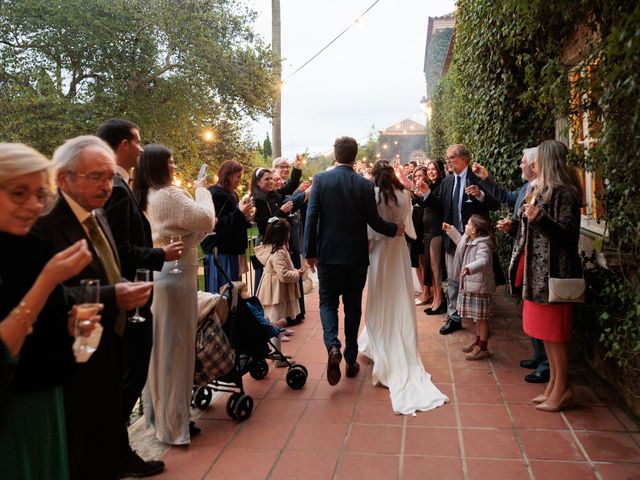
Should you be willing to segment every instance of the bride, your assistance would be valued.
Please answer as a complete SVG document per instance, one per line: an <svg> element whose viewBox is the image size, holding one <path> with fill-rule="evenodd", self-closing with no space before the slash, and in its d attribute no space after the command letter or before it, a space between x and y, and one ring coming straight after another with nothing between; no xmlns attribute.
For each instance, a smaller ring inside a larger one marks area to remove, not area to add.
<svg viewBox="0 0 640 480"><path fill-rule="evenodd" d="M442 405L449 400L431 381L431 376L425 371L417 349L417 323L414 302L409 253L405 239L401 237L384 237L369 228L370 250L370 266L368 276L368 289L364 328L358 339L359 350L373 361L372 382L389 387L392 406L395 414L412 414L418 411L427 411ZM371 172L376 186L376 199L380 216L387 221L397 223L404 221L407 235L415 239L415 233L411 219L411 204L410 195L397 178L391 165L385 161L377 161Z"/></svg>

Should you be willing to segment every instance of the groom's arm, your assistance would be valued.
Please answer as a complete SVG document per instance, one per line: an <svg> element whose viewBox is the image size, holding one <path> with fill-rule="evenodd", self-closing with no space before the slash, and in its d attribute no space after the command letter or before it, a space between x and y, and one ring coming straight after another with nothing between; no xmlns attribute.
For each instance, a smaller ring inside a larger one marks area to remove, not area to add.
<svg viewBox="0 0 640 480"><path fill-rule="evenodd" d="M396 224L388 222L382 219L378 213L373 186L371 183L371 187L366 190L367 223L374 231L393 238L397 234L398 227Z"/></svg>

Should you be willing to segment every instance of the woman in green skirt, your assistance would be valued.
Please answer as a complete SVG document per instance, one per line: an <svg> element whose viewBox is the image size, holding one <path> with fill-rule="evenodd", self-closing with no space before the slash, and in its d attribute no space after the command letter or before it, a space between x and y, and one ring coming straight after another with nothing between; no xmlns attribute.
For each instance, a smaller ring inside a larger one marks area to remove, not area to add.
<svg viewBox="0 0 640 480"><path fill-rule="evenodd" d="M69 304L60 283L80 272L91 260L91 254L84 240L53 256L45 242L29 233L34 223L48 205L52 195L49 185L49 170L51 162L35 150L21 144L0 144L0 476L3 480L68 479L68 467L64 415L61 385L69 374L75 362L72 349L73 337Z"/></svg>

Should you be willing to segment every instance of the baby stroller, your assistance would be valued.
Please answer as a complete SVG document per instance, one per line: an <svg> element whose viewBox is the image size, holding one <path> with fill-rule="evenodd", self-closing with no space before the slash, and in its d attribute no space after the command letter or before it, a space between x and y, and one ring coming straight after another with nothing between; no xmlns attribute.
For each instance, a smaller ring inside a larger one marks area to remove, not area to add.
<svg viewBox="0 0 640 480"><path fill-rule="evenodd" d="M213 391L228 392L232 393L227 402L226 409L228 416L239 421L243 421L250 417L253 407L253 398L245 394L242 377L247 371L256 381L265 378L269 370L267 359L284 361L288 366L286 377L287 385L293 389L301 389L306 383L308 375L307 369L302 364L294 364L274 345L269 341L270 335L269 330L253 315L240 294L238 286L230 281L214 255L214 261L217 269L227 282L220 295L207 294L200 292L199 296L210 296L209 302L202 302L203 308L198 326L196 340L196 366L192 400L192 404L199 409L207 409L212 399Z"/></svg>

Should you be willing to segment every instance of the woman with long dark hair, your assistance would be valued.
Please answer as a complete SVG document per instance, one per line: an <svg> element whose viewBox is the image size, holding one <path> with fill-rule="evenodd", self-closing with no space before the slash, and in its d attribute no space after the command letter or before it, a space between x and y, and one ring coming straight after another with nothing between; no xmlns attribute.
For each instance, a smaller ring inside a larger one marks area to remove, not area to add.
<svg viewBox="0 0 640 480"><path fill-rule="evenodd" d="M422 181L426 181L426 167L419 165L413 172L412 179L414 187L412 191L412 221L416 235L416 240L406 237L410 252L411 267L415 269L420 289L420 293L418 297L415 301L415 306L425 305L429 301L429 289L424 282L424 245L423 234L424 230L423 223L423 211L424 207L418 202L418 194L414 193L415 189L415 185Z"/></svg>
<svg viewBox="0 0 640 480"><path fill-rule="evenodd" d="M256 168L253 173L250 188L256 210L255 217L255 221L257 225L260 238L265 234L268 219L274 217L285 218L291 213L294 207L293 201L282 202L283 197L276 191L273 172L269 169L265 168Z"/></svg>
<svg viewBox="0 0 640 480"><path fill-rule="evenodd" d="M365 318L366 326L358 339L359 350L373 361L372 381L388 386L394 412L398 414L412 414L418 411L426 411L442 405L449 400L433 384L429 375L424 369L417 347L417 323L413 295L413 285L408 248L403 238L382 236L369 229L370 247L370 265L367 282L368 288ZM411 196L398 179L392 166L387 161L378 161L372 169L379 214L384 220L394 223L404 222L407 236L415 239L415 233L411 219Z"/></svg>
<svg viewBox="0 0 640 480"><path fill-rule="evenodd" d="M441 314L446 312L446 300L443 294L442 283L446 276L442 230L442 225L444 217L440 204L423 207L423 236L425 248L424 271L423 283L429 287L433 295L431 305L424 310L429 315ZM434 161L429 161L426 166L426 180L431 190L438 190L444 175L444 171L441 165Z"/></svg>
<svg viewBox="0 0 640 480"><path fill-rule="evenodd" d="M215 211L211 195L202 181L196 182L195 199L185 190L171 184L176 167L171 150L161 145L148 145L141 155L135 177L134 192L151 225L154 245L161 246L170 243L180 237L186 247L179 262L165 262L162 271L154 276L154 296L151 308L153 315L154 338L147 385L144 392L146 423L155 425L157 438L167 444L182 445L190 443L190 436L199 431L189 419L195 352L195 339L197 320L197 259L196 246L215 226Z"/></svg>
<svg viewBox="0 0 640 480"><path fill-rule="evenodd" d="M522 285L523 307L523 326L525 333L533 338L543 340L550 366L550 379L544 393L533 399L537 409L550 412L556 412L569 406L573 399L573 391L568 382L568 365L569 359L568 344L571 338L573 309L571 303L549 303L549 278L576 278L582 276L582 266L578 251L580 228L580 207L582 203L582 188L577 172L566 164L568 150L561 142L550 140L542 143L537 147L535 163L538 181L533 192L525 197L522 208L522 222L515 242L509 274L516 286Z"/></svg>
<svg viewBox="0 0 640 480"><path fill-rule="evenodd" d="M218 259L228 277L233 281L239 281L241 277L240 262L245 262L244 255L248 245L247 230L250 226L251 212L252 207L250 202L240 203L236 191L241 182L243 170L242 164L234 160L226 160L221 165L217 174L218 179L217 184L208 188L215 207L217 220L215 234L206 237L201 244L205 257L205 290L212 293L219 293L221 287L226 283L226 279L218 272L213 260L214 247L218 249Z"/></svg>

